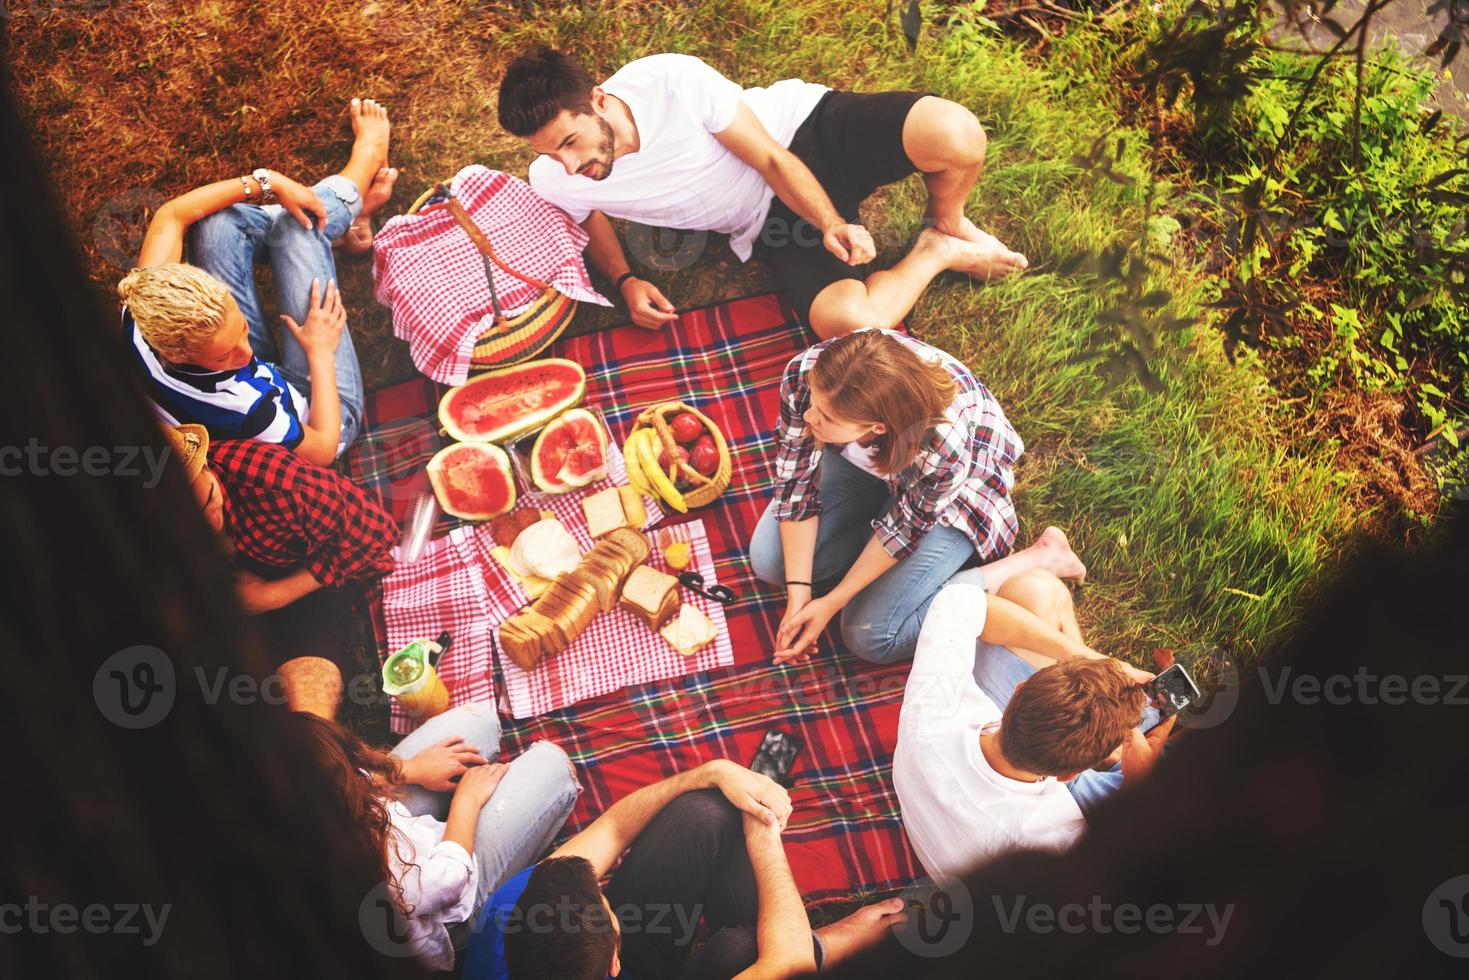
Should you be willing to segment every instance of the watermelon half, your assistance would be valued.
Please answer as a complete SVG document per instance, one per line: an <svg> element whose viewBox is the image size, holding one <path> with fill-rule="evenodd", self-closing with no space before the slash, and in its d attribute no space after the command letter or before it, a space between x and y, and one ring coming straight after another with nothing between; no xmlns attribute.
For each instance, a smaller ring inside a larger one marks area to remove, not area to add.
<svg viewBox="0 0 1469 980"><path fill-rule="evenodd" d="M549 493L563 492L584 486L607 475L608 435L600 420L587 410L574 407L545 426L536 439L530 457L532 481L542 490Z"/></svg>
<svg viewBox="0 0 1469 980"><path fill-rule="evenodd" d="M502 442L514 439L544 424L567 409L579 404L585 393L586 377L581 365L568 359L550 358L528 362L479 375L445 393L439 405L439 421L451 437L461 442Z"/></svg>
<svg viewBox="0 0 1469 980"><path fill-rule="evenodd" d="M507 453L497 445L486 443L456 443L439 451L427 464L427 472L440 505L445 512L467 520L489 520L507 513L515 507L516 491L511 462Z"/></svg>

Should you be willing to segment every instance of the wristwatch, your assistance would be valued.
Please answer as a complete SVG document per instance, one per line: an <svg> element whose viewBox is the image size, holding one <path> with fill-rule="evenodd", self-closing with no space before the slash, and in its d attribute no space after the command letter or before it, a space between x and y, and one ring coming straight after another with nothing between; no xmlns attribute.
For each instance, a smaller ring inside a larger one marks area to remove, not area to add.
<svg viewBox="0 0 1469 980"><path fill-rule="evenodd" d="M274 203L276 200L276 196L272 190L270 183L270 175L268 170L264 168L258 168L253 171L251 175L260 185L262 193L262 203Z"/></svg>

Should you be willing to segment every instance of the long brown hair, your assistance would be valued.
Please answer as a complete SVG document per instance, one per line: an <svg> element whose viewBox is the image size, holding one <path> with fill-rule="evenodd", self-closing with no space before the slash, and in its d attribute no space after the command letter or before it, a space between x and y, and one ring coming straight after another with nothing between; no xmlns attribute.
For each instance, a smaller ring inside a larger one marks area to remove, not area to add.
<svg viewBox="0 0 1469 980"><path fill-rule="evenodd" d="M403 781L401 763L397 758L368 744L342 725L309 712L293 712L292 717L300 731L302 750L317 762L343 811L349 818L341 829L342 834L362 855L363 861L374 860L381 871L390 893L405 916L410 916L414 910L404 905L400 877L393 873L389 848L405 869L415 865L404 857L401 838L393 830L387 804L397 797Z"/></svg>
<svg viewBox="0 0 1469 980"><path fill-rule="evenodd" d="M925 436L935 424L941 423L958 387L941 364L928 362L892 334L877 330L863 330L847 334L826 346L808 372L807 383L829 400L833 412L843 420L860 424L882 423L887 431L871 442L874 469L887 475L908 467L918 455Z"/></svg>

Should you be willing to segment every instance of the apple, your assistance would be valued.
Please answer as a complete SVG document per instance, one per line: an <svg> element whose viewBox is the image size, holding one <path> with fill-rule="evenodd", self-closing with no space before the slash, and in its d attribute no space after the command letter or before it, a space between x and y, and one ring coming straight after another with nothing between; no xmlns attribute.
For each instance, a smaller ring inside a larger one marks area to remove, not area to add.
<svg viewBox="0 0 1469 980"><path fill-rule="evenodd" d="M705 434L696 441L689 453L689 463L695 470L707 476L713 475L719 467L720 455L716 444L711 435Z"/></svg>
<svg viewBox="0 0 1469 980"><path fill-rule="evenodd" d="M688 412L683 412L674 417L670 424L673 435L676 441L684 445L688 445L698 439L705 431L704 426L698 417Z"/></svg>
<svg viewBox="0 0 1469 980"><path fill-rule="evenodd" d="M659 465L667 472L673 463L666 448L659 456ZM679 461L686 463L690 461L690 455L689 451L680 446L675 448L675 452Z"/></svg>

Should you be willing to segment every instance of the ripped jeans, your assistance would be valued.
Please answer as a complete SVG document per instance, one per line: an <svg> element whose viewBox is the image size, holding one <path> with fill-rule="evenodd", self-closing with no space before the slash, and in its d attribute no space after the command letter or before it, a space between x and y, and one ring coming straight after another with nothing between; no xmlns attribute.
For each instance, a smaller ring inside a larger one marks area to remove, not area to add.
<svg viewBox="0 0 1469 980"><path fill-rule="evenodd" d="M537 742L513 761L478 817L473 855L479 874L476 908L511 875L541 859L570 814L581 789L568 758L562 750L551 742ZM491 762L499 755L500 725L494 706L485 702L460 705L428 720L391 750L396 757L404 760L447 738L459 735ZM434 792L412 785L406 787L402 802L413 816L428 814L444 821L453 793ZM469 939L467 931L462 937L452 932L457 947Z"/></svg>

